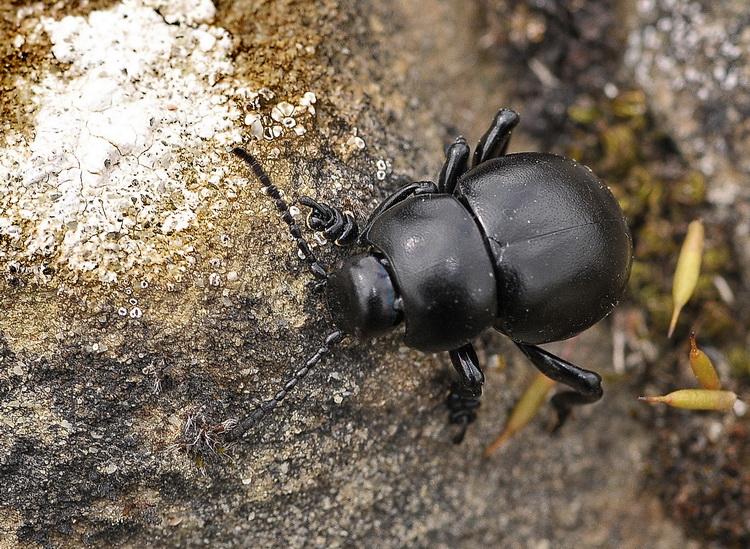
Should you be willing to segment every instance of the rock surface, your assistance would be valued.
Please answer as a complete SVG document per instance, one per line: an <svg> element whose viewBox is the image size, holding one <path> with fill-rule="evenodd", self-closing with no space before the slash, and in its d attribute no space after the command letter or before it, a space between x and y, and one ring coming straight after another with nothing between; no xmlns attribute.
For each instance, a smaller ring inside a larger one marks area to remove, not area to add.
<svg viewBox="0 0 750 549"><path fill-rule="evenodd" d="M496 333L482 338L480 355L490 367L482 414L462 446L451 446L443 400L451 367L446 356L426 356L401 346L398 337L341 344L280 410L220 455L186 456L185 432L210 443L213 425L243 414L274 393L330 330L323 306L273 207L245 166L229 156L229 147L244 142L290 199L305 194L350 207L362 217L401 181L436 177L444 147L459 127L473 144L504 99L503 74L478 54L479 18L474 5L459 0L407 2L231 2L126 0L96 3L67 14L40 5L3 9L4 89L24 90L17 98L3 97L0 223L0 529L6 547L157 547L695 547L662 515L656 501L641 492L639 471L648 439L630 413L635 401L627 387L608 384L604 403L585 409L555 438L544 432L549 410L489 461L481 458L531 374L531 367ZM607 328L605 324L581 337L570 352L589 368L612 374ZM333 260L339 252L320 246L321 257Z"/></svg>
<svg viewBox="0 0 750 549"><path fill-rule="evenodd" d="M639 2L634 28L631 33L625 59L636 79L648 96L648 104L686 159L707 176L709 200L735 222L735 246L742 262L745 284L750 280L750 126L750 15L746 2L739 0L721 2L677 0L658 2L648 0Z"/></svg>

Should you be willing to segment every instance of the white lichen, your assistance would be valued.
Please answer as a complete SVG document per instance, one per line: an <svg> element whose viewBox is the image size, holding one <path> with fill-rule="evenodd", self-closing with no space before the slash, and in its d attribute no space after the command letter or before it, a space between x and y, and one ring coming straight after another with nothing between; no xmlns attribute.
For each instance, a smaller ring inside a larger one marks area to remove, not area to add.
<svg viewBox="0 0 750 549"><path fill-rule="evenodd" d="M52 44L52 55L63 64L61 72L38 77L38 81L18 79L17 87L32 91L35 122L32 141L17 135L7 135L0 161L0 234L14 241L15 259L31 262L55 262L79 273L86 272L105 282L114 281L124 271L140 265L174 265L191 250L186 240L174 236L193 225L200 205L210 200L224 174L219 155L222 145L242 141L236 123L241 115L231 99L233 93L230 35L222 29L206 25L190 26L213 18L213 3L203 0L162 3L151 0L126 0L108 10L91 12L87 17L43 18L39 21ZM164 7L169 4L169 17L163 16L150 6ZM190 165L190 179L183 171Z"/></svg>

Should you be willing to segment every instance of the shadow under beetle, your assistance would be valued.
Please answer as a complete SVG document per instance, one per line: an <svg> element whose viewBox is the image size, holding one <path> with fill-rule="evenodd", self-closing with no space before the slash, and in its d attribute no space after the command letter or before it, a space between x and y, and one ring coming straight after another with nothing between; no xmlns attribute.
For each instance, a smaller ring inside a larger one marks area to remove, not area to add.
<svg viewBox="0 0 750 549"><path fill-rule="evenodd" d="M342 247L357 243L367 250L339 262L331 272L316 258L278 190L255 159L241 148L232 151L250 165L286 222L313 274L325 285L329 310L337 329L272 399L265 402L227 433L228 440L237 439L274 408L327 353L349 333L361 338L378 337L405 323L404 344L425 352L447 351L460 379L447 399L450 422L460 425L453 442L461 443L467 427L476 417L484 376L471 341L491 326L509 337L543 374L574 389L554 395L552 402L558 414L558 427L564 422L572 406L598 401L603 395L600 376L557 357L536 345L570 338L595 324L612 310L622 293L630 273L632 243L624 215L612 193L588 168L558 155L530 152L506 155L511 133L520 120L516 112L502 108L478 144L471 159L467 142L460 136L450 147L436 183L425 181L408 183L389 196L376 208L360 232L352 214L302 196L298 203L310 208L307 225Z"/></svg>

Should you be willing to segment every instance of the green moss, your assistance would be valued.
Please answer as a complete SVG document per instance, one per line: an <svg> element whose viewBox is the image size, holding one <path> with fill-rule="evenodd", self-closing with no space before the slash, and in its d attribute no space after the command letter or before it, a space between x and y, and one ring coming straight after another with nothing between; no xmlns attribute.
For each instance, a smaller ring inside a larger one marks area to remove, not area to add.
<svg viewBox="0 0 750 549"><path fill-rule="evenodd" d="M732 372L736 375L746 377L750 376L750 351L743 346L737 345L729 349L726 355Z"/></svg>
<svg viewBox="0 0 750 549"><path fill-rule="evenodd" d="M666 345L663 329L667 326L672 305L671 292L674 269L688 222L708 215L706 178L699 172L686 165L667 139L660 135L651 121L643 92L638 89L623 89L613 98L601 97L595 100L587 96L568 109L569 120L576 126L575 137L565 153L579 159L586 164L609 185L620 203L632 229L634 241L634 261L629 288L629 296L644 313L654 344ZM685 312L680 326L700 325L707 335L724 339L738 330L737 321L731 322L732 315L713 285L714 276L723 276L731 285L733 262L730 249L722 243L730 241L725 228L708 223L706 249L698 287Z"/></svg>

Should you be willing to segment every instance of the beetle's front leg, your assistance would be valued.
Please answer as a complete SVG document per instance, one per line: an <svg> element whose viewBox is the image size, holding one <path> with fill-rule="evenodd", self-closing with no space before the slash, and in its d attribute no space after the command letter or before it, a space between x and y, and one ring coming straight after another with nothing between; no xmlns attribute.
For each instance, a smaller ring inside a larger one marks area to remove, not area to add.
<svg viewBox="0 0 750 549"><path fill-rule="evenodd" d="M482 386L484 382L484 375L479 364L475 349L470 342L449 352L452 363L459 376L458 386L448 395L447 404L449 411L449 422L460 426L459 431L452 441L456 444L462 443L467 427L476 419L477 411L481 404L479 398L482 392Z"/></svg>
<svg viewBox="0 0 750 549"><path fill-rule="evenodd" d="M410 197L426 194L432 194L440 192L436 184L430 181L416 181L404 185L383 200L372 213L361 233L364 237L367 234L373 222L384 212Z"/></svg>
<svg viewBox="0 0 750 549"><path fill-rule="evenodd" d="M361 232L352 213L330 205L318 202L307 196L303 196L298 199L298 203L311 209L306 222L310 230L321 231L325 237L340 246L349 246L355 243L359 235L366 235L372 223L380 214L410 197L423 194L430 194L439 192L438 187L432 181L417 181L405 185L384 199L371 215Z"/></svg>
<svg viewBox="0 0 750 549"><path fill-rule="evenodd" d="M566 391L555 395L552 399L552 403L558 414L555 430L559 429L568 417L573 406L597 402L602 396L601 377L596 373L576 366L534 345L514 342L536 367L545 375L551 379L571 387L575 391Z"/></svg>
<svg viewBox="0 0 750 549"><path fill-rule="evenodd" d="M297 202L312 209L307 218L307 225L311 230L322 231L325 237L340 246L349 246L355 243L360 235L366 235L374 220L385 211L410 197L425 194L431 194L440 192L437 185L430 181L419 181L406 184L384 199L373 212L361 232L352 213L323 203L319 203L308 196L301 196Z"/></svg>
<svg viewBox="0 0 750 549"><path fill-rule="evenodd" d="M359 232L359 228L351 212L317 202L308 196L303 196L298 199L298 203L311 209L306 220L307 227L315 231L321 231L326 238L333 241L337 246L349 246L355 243Z"/></svg>

